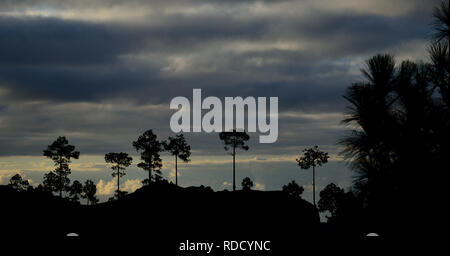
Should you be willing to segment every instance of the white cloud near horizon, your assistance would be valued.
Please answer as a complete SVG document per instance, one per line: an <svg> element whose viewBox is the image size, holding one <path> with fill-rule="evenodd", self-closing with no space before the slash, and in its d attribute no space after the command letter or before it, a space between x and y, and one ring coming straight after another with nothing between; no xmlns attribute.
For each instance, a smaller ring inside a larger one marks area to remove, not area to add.
<svg viewBox="0 0 450 256"><path fill-rule="evenodd" d="M106 181L102 179L96 184L97 190L97 195L102 196L104 196L113 195L114 193L117 189L117 180L113 178L112 180L108 181ZM142 180L138 179L126 179L125 182L121 183L120 187L121 191L126 191L130 193L141 187L142 187Z"/></svg>

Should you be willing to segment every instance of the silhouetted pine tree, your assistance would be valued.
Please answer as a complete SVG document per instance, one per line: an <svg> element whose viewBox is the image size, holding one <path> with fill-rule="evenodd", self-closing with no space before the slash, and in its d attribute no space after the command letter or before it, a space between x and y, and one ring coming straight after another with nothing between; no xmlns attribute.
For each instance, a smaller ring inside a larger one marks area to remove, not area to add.
<svg viewBox="0 0 450 256"><path fill-rule="evenodd" d="M328 162L328 157L329 159L328 153L320 151L317 145L312 148L307 148L302 151L303 155L299 155L301 156L296 160L301 169L308 169L313 168L313 179L312 183L313 187L313 203L315 207L316 205L315 194L315 168L316 166L320 166Z"/></svg>
<svg viewBox="0 0 450 256"><path fill-rule="evenodd" d="M111 163L112 164L111 168L114 172L112 174L113 178L117 176L117 195L120 195L120 177L124 176L125 174L124 170L129 166L131 165L132 159L127 153L121 152L119 153L107 153L104 158L107 163Z"/></svg>
<svg viewBox="0 0 450 256"><path fill-rule="evenodd" d="M55 189L59 191L59 196L62 197L62 191L68 190L69 186L70 180L68 176L71 172L69 165L72 158L77 159L79 158L80 152L76 151L74 146L68 144L67 138L63 136L57 138L52 144L47 146L47 149L43 150L43 155L53 160L55 167L56 165L55 173L58 177L58 184L52 184L51 186ZM48 180L47 184L54 183L54 180ZM45 177L49 178L52 176L47 176Z"/></svg>
<svg viewBox="0 0 450 256"><path fill-rule="evenodd" d="M133 146L137 151L141 153L141 160L144 160L138 164L138 167L144 169L142 170L148 171L148 185L150 186L152 179L159 180L161 179L161 173L160 169L162 166L162 160L160 157L160 153L162 150L162 146L163 146L161 142L157 140L157 136L153 132L152 130L148 130L141 134L136 141L133 141ZM156 174L151 175L153 170Z"/></svg>
<svg viewBox="0 0 450 256"><path fill-rule="evenodd" d="M175 138L171 137L168 138L167 142L163 142L164 148L164 149L168 151L174 156L175 156L175 184L178 185L178 158L185 162L189 162L191 153L190 151L190 147L187 143L182 133L175 135Z"/></svg>
<svg viewBox="0 0 450 256"><path fill-rule="evenodd" d="M235 162L236 148L240 148L247 151L250 148L244 143L249 140L249 136L245 131L241 132L237 132L234 128L232 132L222 132L219 134L220 140L222 140L225 146L224 147L226 151L231 150L232 150L231 154L233 157L233 190L234 192L236 188L235 181Z"/></svg>

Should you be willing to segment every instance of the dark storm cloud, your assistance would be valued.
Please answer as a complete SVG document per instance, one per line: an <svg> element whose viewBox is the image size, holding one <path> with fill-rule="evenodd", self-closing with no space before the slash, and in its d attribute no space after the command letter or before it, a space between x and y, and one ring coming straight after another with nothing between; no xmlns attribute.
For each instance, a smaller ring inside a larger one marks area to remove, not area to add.
<svg viewBox="0 0 450 256"><path fill-rule="evenodd" d="M363 53L378 51L382 51L391 46L406 41L413 39L421 39L426 38L429 29L428 25L431 19L428 14L425 16L421 13L415 13L411 15L395 17L385 17L377 15L325 15L317 22L311 23L306 26L300 26L298 33L319 40L328 41L332 44L330 48L335 51L331 56L355 55Z"/></svg>
<svg viewBox="0 0 450 256"><path fill-rule="evenodd" d="M369 50L375 47L380 48L395 44L402 40L407 40L413 38L423 38L427 32L429 17L419 13L407 16L393 17L386 17L373 15L341 14L318 13L319 17L311 23L301 19L277 17L252 18L248 20L239 21L228 15L206 15L196 16L170 15L162 17L165 23L158 26L136 26L63 20L56 18L28 17L24 18L0 17L0 32L2 37L0 47L0 63L9 65L20 64L27 64L44 65L48 64L69 65L103 64L116 61L118 56L122 54L151 50L166 52L176 52L194 50L193 47L217 40L243 39L247 40L292 39L313 38L317 40L328 40L333 39L333 45L327 47L342 55L353 49L353 54Z"/></svg>
<svg viewBox="0 0 450 256"><path fill-rule="evenodd" d="M168 17L168 21L177 20L174 24L168 23L158 27L133 27L124 25L100 24L78 21L65 20L54 18L30 17L25 18L5 17L0 17L0 30L1 36L0 53L1 57L0 64L6 65L96 65L116 62L119 55L149 50L155 50L154 47L158 47L157 51L168 51L173 52L189 50L193 46L206 40L215 40L226 38L237 38L241 37L248 38L262 34L267 21L257 21L250 24L243 24L230 20L225 17L210 17L188 18L182 16L174 15L174 17Z"/></svg>
<svg viewBox="0 0 450 256"><path fill-rule="evenodd" d="M204 96L279 96L280 112L294 111L315 112L343 112L345 103L341 98L345 88L359 78L357 74L364 59L379 52L386 52L410 42L427 40L432 3L424 1L397 1L398 5L413 6L410 11L403 12L401 7L393 13L379 1L381 8L375 12L369 9L335 11L331 8L304 8L318 3L314 1L292 2L306 4L298 9L299 15L292 15L292 11L283 6L271 9L272 5L280 5L280 1L226 1L208 1L209 11L196 10L205 1L135 1L48 1L2 1L0 7L0 155L35 154L58 135L68 134L87 153L104 153L111 149L130 150L129 142L140 132L147 128L155 128L164 136L168 135L169 100L178 95L192 98L192 88L202 88ZM258 152L288 153L295 145L322 144L335 144L343 130L337 128L340 119L335 117L328 121L318 121L302 118L282 117L280 121L280 136L278 142L269 148L254 144ZM91 20L83 16L88 10L94 11L118 7L120 13L129 11L120 8L156 9L136 21L114 20L114 15L103 20ZM207 154L211 145L221 149L216 135L192 135L194 147ZM160 104L166 107L165 111L140 109L148 104ZM58 12L68 10L78 14L70 18L58 16ZM49 12L49 16L25 14L29 10ZM261 11L250 4L267 5L267 10ZM112 108L101 108L102 104L112 104ZM190 13L183 13L188 7L195 9ZM172 8L175 12L163 12Z"/></svg>
<svg viewBox="0 0 450 256"><path fill-rule="evenodd" d="M310 4L315 1L301 0L230 0L226 1L220 0L185 0L181 1L177 0L155 0L151 1L145 0L129 0L125 2L122 0L98 0L94 1L90 0L73 0L69 1L51 0L23 0L19 1L13 0L2 0L0 10L3 11L22 10L32 8L47 7L52 7L58 9L74 9L97 8L119 6L127 5L138 6L143 8L147 7L188 6L204 4L220 5L225 6L254 3L266 3L299 2L305 2ZM395 6L398 8L402 8L405 4L413 6L418 10L425 10L429 9L431 0L397 0ZM393 6L386 4L392 2L389 0L378 0L376 5L384 6L382 5ZM345 1L341 1L338 3L332 3L335 1L323 1L333 6L343 5ZM365 1L352 1L360 4L363 5Z"/></svg>
<svg viewBox="0 0 450 256"><path fill-rule="evenodd" d="M0 54L2 57L0 60L0 65L71 65L102 64L110 62L114 62L117 55L123 52L128 52L133 46L127 44L128 39L136 39L121 37L117 31L111 30L106 26L99 26L83 22L64 21L56 18L22 18L0 17L0 31L1 35Z"/></svg>
<svg viewBox="0 0 450 256"><path fill-rule="evenodd" d="M107 24L91 24L87 22L69 21L52 18L1 18L0 27L1 38L0 51L0 64L4 66L0 72L1 87L14 86L14 93L37 98L41 96L45 98L54 96L55 100L97 100L99 95L106 97L134 87L138 89L147 86L154 86L159 69L164 65L168 54L181 53L195 53L202 57L204 48L217 48L219 60L205 57L204 62L222 62L221 70L216 70L213 75L226 76L226 70L245 70L251 77L242 77L241 81L231 78L226 81L230 86L260 82L258 77L263 74L279 77L272 83L283 83L284 77L293 76L297 78L297 83L312 83L302 79L311 75L311 69L317 74L329 71L330 66L335 69L345 69L346 67L328 63L324 65L319 62L325 58L340 58L349 54L357 55L369 52L381 51L400 42L424 37L426 25L415 17L384 17L365 15L323 15L316 23L302 23L280 20L286 31L280 32L275 30L276 19L252 20L248 22L240 22L226 17L190 17L178 16L167 19L173 21L157 27L137 27ZM250 50L244 53L220 54L220 45L231 40L246 40L253 43L277 40L284 40L317 40L317 45L312 44L307 50ZM120 56L137 54L151 52L155 57L147 66L130 68L120 64ZM249 58L271 58L278 61L273 64L265 64L261 67L253 67L244 65ZM204 74L192 80L191 88L203 83ZM332 40L327 45L321 40ZM324 69L317 68L320 64Z"/></svg>
<svg viewBox="0 0 450 256"><path fill-rule="evenodd" d="M23 0L19 1L13 0L2 0L1 2L0 11L10 11L25 10L31 8L51 7L62 10L67 9L82 9L99 8L119 6L127 5L130 6L137 6L142 8L155 7L180 6L189 6L203 4L209 4L227 6L231 5L252 3L259 2L270 3L289 2L289 0L230 0L226 1L218 0L185 0L181 1L177 0L154 0L150 1L146 0L128 0L125 2L122 0L98 0L94 1L90 0L73 0L69 1L51 0Z"/></svg>
<svg viewBox="0 0 450 256"><path fill-rule="evenodd" d="M70 67L52 67L24 66L12 68L6 67L0 72L3 79L0 80L5 83L6 94L18 101L27 100L43 100L51 102L89 101L93 102L112 97L126 97L133 93L142 93L142 89L138 92L132 90L132 88L140 87L145 88L151 86L155 83L151 74L156 72L149 68L143 68L139 70L131 70L127 67L110 65L106 67L82 67L78 68Z"/></svg>

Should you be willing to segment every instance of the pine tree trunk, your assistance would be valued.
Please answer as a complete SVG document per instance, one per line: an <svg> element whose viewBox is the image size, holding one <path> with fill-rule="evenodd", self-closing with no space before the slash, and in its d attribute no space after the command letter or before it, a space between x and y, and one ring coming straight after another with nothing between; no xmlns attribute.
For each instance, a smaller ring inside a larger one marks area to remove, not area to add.
<svg viewBox="0 0 450 256"><path fill-rule="evenodd" d="M60 171L59 176L60 186L59 191L60 189L59 193L61 199L62 197L62 190L63 186L62 181L62 158L60 155Z"/></svg>
<svg viewBox="0 0 450 256"><path fill-rule="evenodd" d="M119 194L120 188L120 177L119 172L119 168L118 166L117 173L117 194L119 199L119 196L120 192Z"/></svg>
<svg viewBox="0 0 450 256"><path fill-rule="evenodd" d="M235 145L233 145L233 190L234 192L236 188L235 181Z"/></svg>
<svg viewBox="0 0 450 256"><path fill-rule="evenodd" d="M148 185L150 187L151 182L151 178L152 174L151 176L152 169L150 168L149 172Z"/></svg>
<svg viewBox="0 0 450 256"><path fill-rule="evenodd" d="M176 168L175 182L176 186L178 186L178 182L177 175L178 177L177 170L177 155L175 155L175 170Z"/></svg>
<svg viewBox="0 0 450 256"><path fill-rule="evenodd" d="M315 193L315 166L313 166L313 204L316 208Z"/></svg>

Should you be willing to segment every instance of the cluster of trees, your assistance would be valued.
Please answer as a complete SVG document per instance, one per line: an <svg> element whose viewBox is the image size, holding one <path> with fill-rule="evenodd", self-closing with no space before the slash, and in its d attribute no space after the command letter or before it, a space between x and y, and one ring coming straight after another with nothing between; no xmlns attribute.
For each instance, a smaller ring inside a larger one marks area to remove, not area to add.
<svg viewBox="0 0 450 256"><path fill-rule="evenodd" d="M449 57L449 1L442 1L441 5L434 10L434 35L428 47L429 60L424 62L403 61L399 64L391 54L379 54L366 61L366 67L361 70L364 80L353 84L349 87L344 97L349 103L349 114L342 122L353 127L351 134L339 142L344 148L342 154L356 173L352 191L345 192L334 184L330 184L320 193L319 210L331 212L330 221L341 221L358 212L363 212L369 223L388 223L410 215L414 218L424 218L430 214L428 207L419 207L426 202L431 207L439 207L442 203L444 193L438 190L445 187L445 172L448 168L448 157L450 153L450 109L449 72L450 68Z"/></svg>
<svg viewBox="0 0 450 256"><path fill-rule="evenodd" d="M176 134L176 137L168 137L168 139L164 141L159 141L156 134L154 134L152 130L148 130L139 136L137 140L132 142L133 146L140 155L141 162L137 164L138 167L148 172L148 178L143 180L143 185L147 185L150 186L152 182L159 182L163 180L161 172L162 160L160 155L162 151L168 151L175 159L175 184L178 185L178 159L180 159L184 162L190 162L191 148L186 141L182 133ZM112 164L111 167L113 171L112 176L117 178L117 184L116 197L119 198L127 193L120 191L120 178L125 174L124 170L131 165L133 158L126 153L121 152L119 153L109 153L105 155L105 161Z"/></svg>
<svg viewBox="0 0 450 256"><path fill-rule="evenodd" d="M69 168L72 158L78 159L80 154L73 145L68 145L68 140L64 137L59 137L43 151L43 155L53 160L55 166L55 170L45 174L43 179L43 183L34 188L30 185L28 181L23 179L20 174L14 175L10 180L9 186L18 191L40 192L53 193L58 193L61 198L63 194L67 195L67 199L74 202L79 202L80 198L86 199L88 205L91 204L95 204L99 201L96 195L97 189L95 183L91 180L87 179L83 185L79 180L75 180L71 183L69 176L71 173L71 169Z"/></svg>
<svg viewBox="0 0 450 256"><path fill-rule="evenodd" d="M351 135L340 142L345 147L344 154L358 174L355 187L360 196L364 198L366 205L375 216L386 210L387 205L395 207L400 201L404 204L413 204L421 195L424 201L439 195L433 192L435 184L423 181L426 174L433 170L435 180L440 181L448 164L448 157L450 153L450 132L449 49L449 2L445 1L434 11L435 23L435 34L429 45L429 61L416 63L411 61L396 62L393 56L388 54L379 54L366 61L366 67L361 71L366 80L354 84L346 91L345 98L349 104L349 117L342 122L356 126ZM417 194L417 188L425 188L422 193Z"/></svg>
<svg viewBox="0 0 450 256"><path fill-rule="evenodd" d="M59 182L59 178L53 174L46 174L48 179L52 179L52 182L48 180L41 184L40 184L35 188L26 180L19 174L16 174L10 178L8 186L17 191L22 192L39 192L48 193L59 192L59 185L55 185ZM87 205L94 204L98 203L98 199L96 196L96 192L97 190L96 185L93 181L88 179L83 184L76 179L71 185L67 184L64 188L64 192L66 192L68 196L67 199L73 202L79 202L80 198L86 199ZM48 178L49 175L52 178Z"/></svg>
<svg viewBox="0 0 450 256"><path fill-rule="evenodd" d="M30 185L28 181L23 179L20 174L14 175L10 180L10 186L19 191L26 191L35 190L58 194L61 198L65 197L71 201L78 202L80 198L86 199L88 204L94 204L98 202L96 195L96 184L91 180L87 179L84 185L80 182L76 180L71 183L69 176L71 172L69 165L73 159L78 159L80 155L80 151L75 151L75 146L70 145L66 137L59 137L43 151L43 155L50 159L54 162L55 170L49 172L44 175L42 183L35 189ZM191 154L191 148L186 141L183 134L180 133L163 141L159 141L156 134L151 130L147 130L134 141L133 140L132 145L140 155L141 162L136 165L148 173L148 178L142 181L143 185L150 185L154 182L160 182L164 180L161 173L162 161L160 154L164 151L169 152L174 157L175 165L175 184L178 185L178 159L189 163ZM127 193L120 190L120 178L126 174L125 169L131 165L133 159L128 153L122 152L111 152L104 155L105 162L111 164L112 176L117 178L117 189L112 199L120 198ZM249 140L249 136L245 132L237 132L234 130L231 132L224 132L220 133L220 138L224 143L226 151L230 150L233 157L233 190L235 190L235 156L237 147L248 151L248 146L244 143ZM248 177L243 180L242 184L243 190L251 190L253 183Z"/></svg>
<svg viewBox="0 0 450 256"><path fill-rule="evenodd" d="M28 180L24 180L20 174L15 174L15 175L11 177L8 185L15 190L20 191L29 191L33 189L32 185L31 187Z"/></svg>
<svg viewBox="0 0 450 256"><path fill-rule="evenodd" d="M96 189L94 182L87 180L84 186L78 181L74 181L71 185L68 177L71 172L69 166L71 159L78 159L80 154L73 145L69 145L66 137L58 137L57 140L47 147L43 154L54 161L55 166L55 170L44 175L43 183L39 188L54 193L59 193L59 197L63 197L63 193L68 195L68 198L73 201L78 201L80 196L87 199L88 202L95 203L98 201L95 197ZM190 161L190 146L187 144L183 134L178 134L174 137L170 137L165 141L159 141L151 129L141 135L137 140L132 143L133 147L140 153L142 161L136 165L149 173L148 179L143 181L143 185L149 185L153 182L162 180L161 172L162 162L160 154L163 150L169 151L175 158L176 173L177 171L177 161L180 159L185 162ZM120 152L111 152L104 155L105 162L111 164L112 176L117 178L117 189L113 198L120 198L127 193L120 190L120 178L126 174L125 169L131 165L133 159L128 153ZM88 195L94 194L94 197Z"/></svg>
<svg viewBox="0 0 450 256"><path fill-rule="evenodd" d="M43 180L43 184L38 186L37 190L40 190L52 193L58 193L60 197L63 197L63 193L67 194L67 198L71 201L75 202L79 202L80 197L86 199L88 204L95 204L99 201L96 196L96 184L91 180L87 179L83 185L80 181L74 180L71 185L69 176L71 172L69 165L73 159L78 159L80 155L80 151L75 151L75 146L69 144L68 140L63 136L59 137L43 151L43 155L50 159L54 162L55 170L45 174Z"/></svg>
<svg viewBox="0 0 450 256"><path fill-rule="evenodd" d="M427 209L417 209L417 202L427 201L436 207L441 204L443 192L437 191L438 188L444 188L445 184L436 184L445 181L444 174L448 164L447 159L450 154L450 109L449 72L450 68L449 57L449 1L442 1L441 5L434 10L434 28L435 32L428 49L430 61L417 63L410 61L397 62L391 54L379 54L366 61L366 67L361 70L364 80L353 84L348 89L344 97L349 103L349 115L341 122L354 128L350 134L338 143L344 147L342 154L356 174L352 189L346 192L333 183L329 184L321 191L318 206L319 211L329 213L328 222L353 222L362 216L368 217L367 222L385 221L389 218L395 220L398 214L418 212L414 216L423 214ZM320 151L317 147L303 150L303 155L297 159L298 165L303 169L313 168L313 202L315 206L315 168L327 162L328 154ZM283 187L284 191L298 198L304 190L294 181ZM424 177L433 170L434 182L425 182Z"/></svg>
<svg viewBox="0 0 450 256"><path fill-rule="evenodd" d="M62 198L64 197L73 202L79 202L80 198L86 199L88 204L94 204L98 202L96 195L96 186L94 182L89 179L83 184L77 180L71 181L69 177L71 170L69 166L73 159L78 159L80 155L80 151L75 151L75 146L70 145L66 137L59 137L43 151L43 155L50 159L54 162L55 170L49 172L44 175L43 182L35 190L43 191L57 194ZM142 181L143 185L151 186L151 183L164 181L161 174L162 160L160 155L162 151L167 151L174 156L175 166L175 184L178 185L178 158L185 162L189 162L191 154L190 150L191 148L186 141L182 133L177 134L173 137L169 137L164 141L159 141L156 135L152 130L148 130L139 136L137 140L132 142L133 147L140 153L141 162L136 165L148 173L148 178ZM117 178L117 188L114 195L110 200L120 198L128 192L120 191L120 178L124 176L126 168L132 164L133 159L128 153L122 152L111 152L104 155L105 162L111 164L112 176ZM230 154L233 158L233 191L236 191L235 176L235 169L236 149L248 150L249 148L245 141L249 141L249 136L245 131L239 132L233 129L233 131L220 133L219 137L223 142L225 150L230 152ZM320 151L317 146L313 148L304 150L304 156L297 159L300 166L304 169L314 168L327 162L328 154ZM10 181L10 186L19 191L27 191L35 189L18 174L15 174ZM293 181L284 187L282 190L295 197L300 197L304 189ZM249 177L245 177L241 183L243 191L250 191L254 185L253 181Z"/></svg>

